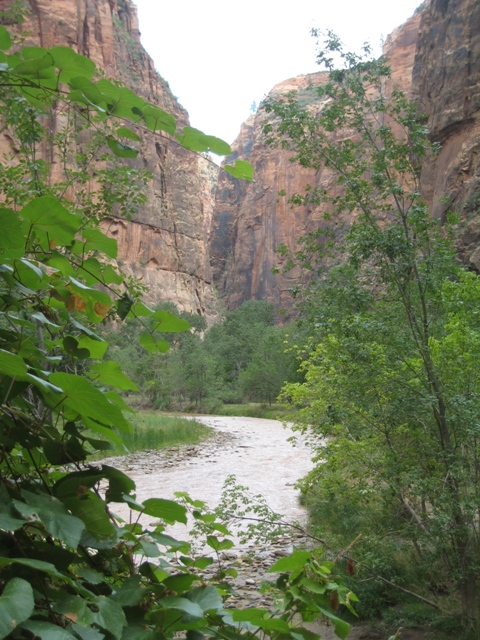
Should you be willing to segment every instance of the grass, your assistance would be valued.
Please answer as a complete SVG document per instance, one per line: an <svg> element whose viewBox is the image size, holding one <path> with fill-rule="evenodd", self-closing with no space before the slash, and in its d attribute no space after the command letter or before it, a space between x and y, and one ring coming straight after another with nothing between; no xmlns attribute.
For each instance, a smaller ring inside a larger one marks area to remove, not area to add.
<svg viewBox="0 0 480 640"><path fill-rule="evenodd" d="M138 411L129 418L135 430L133 434L124 434L123 439L125 445L130 452L141 451L149 449L160 449L180 445L195 444L209 437L212 433L212 429L194 420L178 417L167 416L154 411Z"/></svg>
<svg viewBox="0 0 480 640"><path fill-rule="evenodd" d="M243 404L225 404L216 406L213 412L215 415L232 416L236 416L282 420L286 419L291 411L281 404L276 404L268 405L257 403L247 403Z"/></svg>

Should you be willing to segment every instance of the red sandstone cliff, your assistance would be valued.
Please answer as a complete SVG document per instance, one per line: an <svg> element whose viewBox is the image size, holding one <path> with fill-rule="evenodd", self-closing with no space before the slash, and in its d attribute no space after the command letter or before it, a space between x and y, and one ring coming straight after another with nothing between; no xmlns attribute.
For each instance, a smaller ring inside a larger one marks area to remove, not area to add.
<svg viewBox="0 0 480 640"><path fill-rule="evenodd" d="M105 229L118 240L119 256L124 271L142 279L149 289L148 302L173 301L182 310L205 315L211 319L217 314L216 301L212 287L206 233L209 219L207 189L201 186L202 177L197 156L166 139L151 135L144 137L137 160L127 161L134 167L152 171L153 179L147 186L147 201L131 221L113 219L105 222ZM21 28L26 37L25 44L42 46L67 45L92 59L107 76L120 80L146 99L173 114L179 127L188 123L188 115L172 95L167 84L157 73L151 60L141 45L136 9L130 0L28 0L29 10ZM12 0L0 0L0 11L5 10ZM53 164L52 180L56 180L56 168Z"/></svg>
<svg viewBox="0 0 480 640"><path fill-rule="evenodd" d="M480 211L480 5L477 0L428 0L422 10L393 32L384 45L392 71L391 87L396 86L408 92L418 100L420 111L428 114L432 138L442 143L442 151L436 160L425 167L422 176L422 188L433 215L441 216L449 207L462 212L462 222L459 231L459 252L466 263L480 269ZM291 194L302 193L307 184L332 191L332 181L328 171L313 172L290 163L288 151L265 147L261 131L265 115L261 110L245 123L233 147L235 156L240 154L251 162L255 169L255 183L242 184L223 174L219 181L211 238L212 263L215 283L228 308L233 309L249 298L268 299L278 307L291 310L293 302L289 290L308 276L296 270L272 275L272 267L283 264L276 250L282 243L294 250L296 239L322 224L316 211L304 206L291 207L286 203ZM306 96L306 85L323 82L323 74L313 74L292 79L276 86L271 92L284 93L294 89ZM279 190L286 191L286 197L278 197Z"/></svg>

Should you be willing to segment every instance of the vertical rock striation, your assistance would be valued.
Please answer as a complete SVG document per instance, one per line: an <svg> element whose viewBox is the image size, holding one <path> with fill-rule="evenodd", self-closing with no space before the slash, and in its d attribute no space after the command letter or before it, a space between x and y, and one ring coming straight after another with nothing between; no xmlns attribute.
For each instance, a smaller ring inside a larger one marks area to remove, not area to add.
<svg viewBox="0 0 480 640"><path fill-rule="evenodd" d="M207 243L208 209L208 188L201 185L203 178L199 170L198 157L165 137L151 134L144 136L138 158L128 161L132 167L152 171L153 179L147 186L147 200L132 220L114 219L105 221L104 228L118 240L119 256L124 272L142 279L149 289L148 301L153 304L162 301L173 301L181 310L204 315L211 321L217 314L217 305L211 284L211 273ZM156 71L153 62L141 45L136 8L130 0L29 0L27 17L22 26L26 45L39 45L45 47L66 45L91 58L107 77L120 80L142 97L169 112L175 117L179 128L188 123L188 115L173 96L167 84ZM53 162L51 180L58 180L55 158L50 158ZM5 10L12 0L0 0L0 11ZM57 123L53 122L52 133L56 133Z"/></svg>
<svg viewBox="0 0 480 640"><path fill-rule="evenodd" d="M433 139L442 143L441 153L424 167L421 179L422 190L433 215L442 218L449 209L462 213L458 241L459 254L467 265L480 271L480 3L476 0L427 0L419 11L387 38L384 50L390 62L392 77L386 93L395 85L418 100L419 111L428 115L428 123ZM251 298L268 299L278 307L291 310L294 304L288 290L300 284L309 275L296 270L274 275L271 269L284 262L275 251L283 244L293 251L298 238L322 225L320 212L304 206L290 207L286 202L291 195L304 192L306 184L333 191L333 181L327 170L315 172L290 164L288 151L265 147L260 129L266 116L261 109L243 125L234 147L234 157L241 154L254 165L256 183L243 185L226 175L220 176L211 235L211 250L214 281L228 308L234 309L243 301ZM273 88L273 94L297 90L301 99L310 100L312 110L322 107L308 96L308 85L323 82L325 77L320 73L291 79ZM279 191L283 191L287 197L279 197ZM337 131L336 136L349 135Z"/></svg>

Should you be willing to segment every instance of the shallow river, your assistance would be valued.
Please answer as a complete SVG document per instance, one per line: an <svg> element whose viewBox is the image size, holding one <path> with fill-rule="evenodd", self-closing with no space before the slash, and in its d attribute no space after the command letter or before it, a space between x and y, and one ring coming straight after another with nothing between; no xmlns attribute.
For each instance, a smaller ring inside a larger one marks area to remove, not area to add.
<svg viewBox="0 0 480 640"><path fill-rule="evenodd" d="M217 434L212 440L179 452L170 452L170 457L165 458L165 453L147 452L119 459L114 464L126 470L137 486L137 499L141 501L149 497L173 498L175 491L187 491L193 498L207 502L211 508L218 504L225 479L231 474L235 475L239 484L248 486L252 493L263 495L271 509L285 516L285 520L306 523L306 512L299 502L299 492L293 485L312 468L311 453L299 435L294 446L288 439L293 435L291 430L282 426L279 421L253 418L234 417L199 416L194 418L213 428ZM181 533L177 526L175 534Z"/></svg>

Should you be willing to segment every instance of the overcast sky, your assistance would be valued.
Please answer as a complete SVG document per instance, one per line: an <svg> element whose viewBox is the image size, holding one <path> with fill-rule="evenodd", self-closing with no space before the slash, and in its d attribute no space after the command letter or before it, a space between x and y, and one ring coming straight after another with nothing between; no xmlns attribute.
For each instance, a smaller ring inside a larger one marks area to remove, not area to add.
<svg viewBox="0 0 480 640"><path fill-rule="evenodd" d="M310 34L311 28L330 29L339 35L351 51L357 49L367 40L379 52L381 41L396 27L403 23L421 3L421 0L291 0L282 4L277 0L132 0L137 3L142 43L155 62L156 69L169 83L174 94L189 113L192 126L232 143L239 131L242 123L249 115L252 102L258 102L279 82L298 75L318 70L315 63L315 44Z"/></svg>

